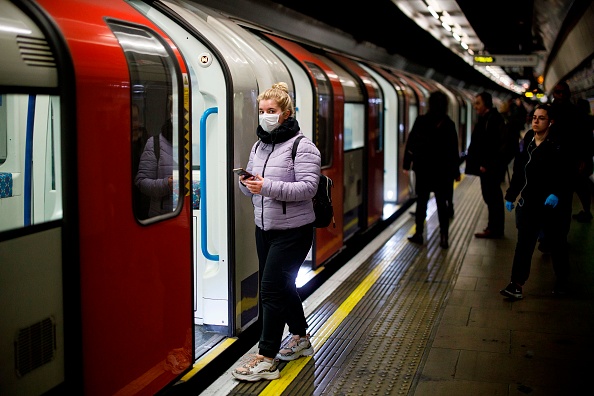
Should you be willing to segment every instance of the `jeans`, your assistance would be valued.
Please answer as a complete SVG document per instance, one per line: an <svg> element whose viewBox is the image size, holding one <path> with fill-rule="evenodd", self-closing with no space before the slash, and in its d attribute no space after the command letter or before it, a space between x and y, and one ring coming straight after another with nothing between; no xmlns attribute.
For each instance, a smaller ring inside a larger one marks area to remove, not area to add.
<svg viewBox="0 0 594 396"><path fill-rule="evenodd" d="M262 310L262 330L259 345L259 353L266 357L275 357L280 348L285 324L289 325L289 331L293 334L304 335L308 326L299 294L295 283L298 272L312 245L314 230L313 225L309 225L287 230L274 230L264 231L256 226L256 245L260 266L260 294Z"/></svg>

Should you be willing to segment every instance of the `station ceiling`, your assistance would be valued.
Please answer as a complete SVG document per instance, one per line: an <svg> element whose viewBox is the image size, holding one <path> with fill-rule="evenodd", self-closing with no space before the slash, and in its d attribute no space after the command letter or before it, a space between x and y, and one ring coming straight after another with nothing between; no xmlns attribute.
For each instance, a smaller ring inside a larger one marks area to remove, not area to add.
<svg viewBox="0 0 594 396"><path fill-rule="evenodd" d="M357 40L369 42L384 48L390 53L395 53L423 66L437 68L443 73L459 78L462 69L456 57L464 59L466 63L472 63L472 54L511 55L536 55L538 61L535 66L512 65L500 67L517 84L528 83L527 90L538 89L537 77L544 72L548 55L553 51L558 35L571 8L587 7L592 0L499 0L495 2L485 2L474 0L367 0L354 6L349 3L341 1L301 0L273 0L272 3L281 5L350 34ZM440 11L440 16L447 15L452 26L456 25L465 37L471 52L466 52L441 26L441 21L437 21L428 10L428 4Z"/></svg>

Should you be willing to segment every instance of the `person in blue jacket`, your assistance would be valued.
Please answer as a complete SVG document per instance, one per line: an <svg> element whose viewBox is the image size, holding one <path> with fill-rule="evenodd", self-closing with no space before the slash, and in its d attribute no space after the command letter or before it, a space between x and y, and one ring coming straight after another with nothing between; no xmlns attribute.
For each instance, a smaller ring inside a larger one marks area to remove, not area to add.
<svg viewBox="0 0 594 396"><path fill-rule="evenodd" d="M251 198L254 208L256 246L260 268L260 291L262 310L262 330L259 342L259 353L246 363L233 371L232 375L239 380L252 381L278 379L280 375L277 365L279 359L288 361L313 354L314 350L306 331L308 326L301 301L295 283L298 272L310 249L313 241L315 216L312 200L317 191L321 164L321 155L315 144L305 136L299 143L294 161L292 155L293 141L299 136L303 136L298 123L294 116L294 106L286 83L280 82L258 95L259 117L260 124L257 128L258 140L252 147L246 169L250 175L240 176L239 187L244 194ZM282 336L286 323L292 335L288 343L281 348Z"/></svg>
<svg viewBox="0 0 594 396"><path fill-rule="evenodd" d="M543 229L550 241L552 262L556 277L554 294L563 294L566 290L569 273L568 250L566 235L560 225L564 222L565 214L560 210L562 206L563 192L568 188L565 181L567 172L561 146L551 137L550 130L555 121L552 106L544 104L536 107L532 119L532 129L525 134L522 150L515 159L512 179L505 195L505 206L508 211L516 210L517 241L512 265L511 282L499 292L504 296L516 300L523 298L523 287L529 276L533 254L540 231Z"/></svg>

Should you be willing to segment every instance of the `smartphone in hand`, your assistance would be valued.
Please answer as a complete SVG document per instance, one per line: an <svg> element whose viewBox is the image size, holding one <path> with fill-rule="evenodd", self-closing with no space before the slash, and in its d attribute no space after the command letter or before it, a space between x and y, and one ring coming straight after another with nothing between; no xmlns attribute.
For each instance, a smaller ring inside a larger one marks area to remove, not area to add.
<svg viewBox="0 0 594 396"><path fill-rule="evenodd" d="M237 174L244 179L253 177L253 175L242 168L237 168L233 169L233 172Z"/></svg>

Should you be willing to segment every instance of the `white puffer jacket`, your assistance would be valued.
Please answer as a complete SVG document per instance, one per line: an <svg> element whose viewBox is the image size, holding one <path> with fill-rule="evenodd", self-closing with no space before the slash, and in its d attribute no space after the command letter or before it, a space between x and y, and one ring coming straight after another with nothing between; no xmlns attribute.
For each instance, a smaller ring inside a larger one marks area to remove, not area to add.
<svg viewBox="0 0 594 396"><path fill-rule="evenodd" d="M251 197L254 208L255 225L264 230L281 230L290 229L313 223L315 219L312 201L318 186L321 162L321 156L319 150L310 139L304 138L299 142L294 163L292 159L292 151L294 140L303 133L299 133L285 142L273 144L267 144L260 141L255 143L251 150L246 170L254 175L258 174L264 177L264 182L260 195L252 195L247 188L240 183L239 187L244 194Z"/></svg>

